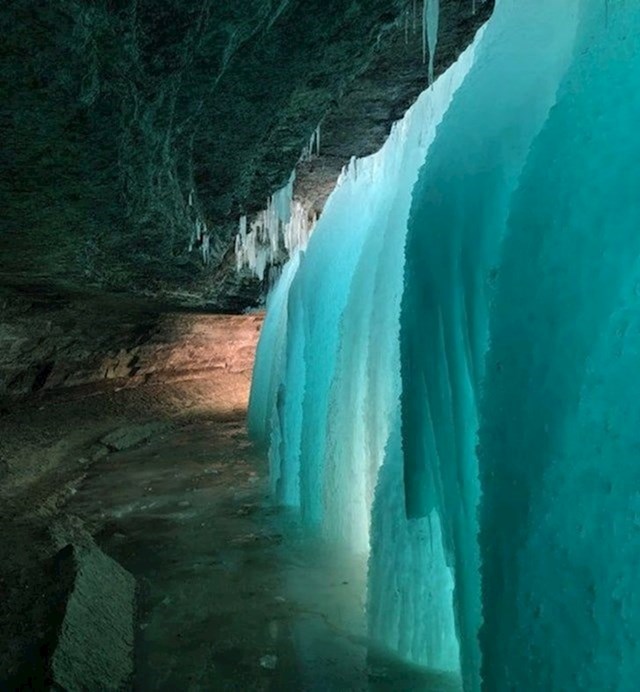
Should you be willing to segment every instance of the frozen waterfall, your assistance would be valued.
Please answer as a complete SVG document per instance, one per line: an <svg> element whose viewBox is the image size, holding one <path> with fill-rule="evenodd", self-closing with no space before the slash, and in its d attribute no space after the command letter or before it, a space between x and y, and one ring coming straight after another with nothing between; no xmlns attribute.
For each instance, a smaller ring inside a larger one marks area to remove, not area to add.
<svg viewBox="0 0 640 692"><path fill-rule="evenodd" d="M267 314L256 358L248 422L252 435L268 447L273 488L282 503L299 507L306 524L319 528L326 537L364 555L373 547L370 559L370 624L373 635L386 645L427 666L458 671L458 647L453 618L451 569L446 565L437 515L427 520L408 521L404 509L401 452L391 453L388 442L393 430L399 435L400 367L399 319L404 269L404 248L413 188L440 121L473 62L478 39L446 74L424 93L393 130L383 148L374 156L350 162L329 200L306 249L290 261L269 298ZM411 603L439 622L437 641L430 643L419 634L430 630L408 611ZM438 587L420 585L407 574L426 567ZM432 554L417 555L432 546L438 562L427 565ZM394 524L391 532L376 527L388 520ZM393 604L385 597L395 590L400 594ZM395 560L389 561L390 550L395 552ZM388 627L391 618L397 625Z"/></svg>
<svg viewBox="0 0 640 692"><path fill-rule="evenodd" d="M249 418L250 432L268 450L274 494L281 503L298 508L305 525L355 553L369 555L367 609L371 638L413 662L461 675L465 692L635 690L640 676L640 602L635 583L640 565L640 414L634 376L640 371L640 220L639 139L640 4L622 0L498 0L492 18L457 62L425 91L376 155L350 162L304 250L296 251L271 294L255 367Z"/></svg>

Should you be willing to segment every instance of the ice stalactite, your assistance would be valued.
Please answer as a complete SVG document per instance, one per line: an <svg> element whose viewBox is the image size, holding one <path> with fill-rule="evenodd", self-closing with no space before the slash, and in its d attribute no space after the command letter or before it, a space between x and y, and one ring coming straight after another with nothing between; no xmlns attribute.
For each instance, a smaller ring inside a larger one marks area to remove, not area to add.
<svg viewBox="0 0 640 692"><path fill-rule="evenodd" d="M486 690L526 689L635 691L640 673L640 600L637 587L640 553L638 537L640 420L636 382L640 366L640 272L640 205L638 201L640 146L637 130L640 97L637 86L640 63L640 7L637 3L613 2L606 4L581 1L580 20L574 57L546 125L532 147L513 202L496 283L490 323L491 340L481 412L479 453L483 494L480 541L484 568L483 676Z"/></svg>
<svg viewBox="0 0 640 692"><path fill-rule="evenodd" d="M306 161L314 157L320 155L321 134L321 125L319 124L312 134L307 145L306 145L303 150L299 161Z"/></svg>
<svg viewBox="0 0 640 692"><path fill-rule="evenodd" d="M483 375L487 336L487 287L495 267L507 217L509 200L525 161L530 144L544 123L572 53L577 2L502 0L487 26L472 68L447 111L416 186L407 239L405 283L401 321L402 367L402 442L404 453L404 476L408 515L415 518L428 517L435 511L440 518L448 563L454 573L456 626L460 642L462 667L466 690L479 690L480 653L477 636L481 618L477 507L480 491L475 451L478 416L476 398Z"/></svg>
<svg viewBox="0 0 640 692"><path fill-rule="evenodd" d="M299 250L305 248L317 220L314 213L310 215L304 204L293 198L295 171L285 186L273 194L269 200L266 209L258 213L250 224L246 216L241 216L235 244L236 263L239 270L247 266L259 279L263 280L267 266L282 264ZM315 131L310 146L319 147L319 131Z"/></svg>
<svg viewBox="0 0 640 692"><path fill-rule="evenodd" d="M437 45L439 26L439 6L440 0L425 0L423 12L423 59L426 63L428 54L428 74L429 84L433 83L434 79L434 64Z"/></svg>
<svg viewBox="0 0 640 692"><path fill-rule="evenodd" d="M189 254L195 249L199 249L201 255L203 264L205 265L209 264L212 254L216 255L217 244L214 244L213 253L212 252L211 239L212 235L207 225L202 219L198 212L194 203L194 191L191 190L188 197L187 206L187 212L193 222L193 226L188 248ZM214 241L216 237L213 233Z"/></svg>
<svg viewBox="0 0 640 692"><path fill-rule="evenodd" d="M257 214L250 223L245 215L240 218L235 244L236 265L239 272L246 267L262 281L268 267L279 267L300 250L305 249L317 221L317 214L294 197L295 168L287 184L273 194L268 201L266 208ZM303 148L298 163L307 161L320 154L321 134L320 123L312 134L307 145Z"/></svg>

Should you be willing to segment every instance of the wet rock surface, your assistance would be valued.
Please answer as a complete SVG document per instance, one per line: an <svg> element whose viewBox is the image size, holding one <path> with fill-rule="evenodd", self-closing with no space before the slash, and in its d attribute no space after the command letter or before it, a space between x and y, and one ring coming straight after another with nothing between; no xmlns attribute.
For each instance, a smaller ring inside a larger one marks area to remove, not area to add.
<svg viewBox="0 0 640 692"><path fill-rule="evenodd" d="M154 437L167 431L170 427L168 424L155 422L139 425L127 425L119 428L109 433L100 439L100 443L110 452L122 451L137 447L148 442Z"/></svg>
<svg viewBox="0 0 640 692"><path fill-rule="evenodd" d="M55 557L57 575L64 575L69 587L63 619L53 645L53 655L49 664L51 684L66 690L94 689L119 691L130 688L134 667L133 647L135 611L135 579L94 544L87 542L82 545L69 543Z"/></svg>
<svg viewBox="0 0 640 692"><path fill-rule="evenodd" d="M400 117L426 83L420 32L421 4L403 0L340 0L328 7L324 0L250 0L241 3L221 0L78 3L74 0L43 2L15 0L0 8L0 28L6 39L2 46L0 135L5 145L0 156L0 201L3 211L0 233L0 280L24 285L37 283L165 296L173 304L210 305L219 310L239 310L257 301L261 288L248 276L236 276L232 245L239 215L262 209L268 196L285 183L316 125L323 121L322 158L301 171L299 194L312 205L321 206L341 166L352 156L368 154L380 145L392 122ZM437 67L441 71L464 49L493 4L487 1L473 18L470 0L441 0L441 36ZM210 262L205 265L199 248L188 249L196 223L205 224L212 239Z"/></svg>
<svg viewBox="0 0 640 692"><path fill-rule="evenodd" d="M218 370L213 378L99 391L92 396L73 390L41 400L38 409L23 401L0 420L0 445L10 462L10 474L0 485L0 520L4 529L0 549L0 588L6 597L0 615L0 688L9 674L24 685L8 689L45 689L49 665L77 571L66 552L62 571L54 556L69 542L82 550L94 544L135 578L139 592L134 644L134 687L141 690L389 690L458 691L457 681L409 666L368 646L363 617L365 560L337 553L304 535L293 516L271 504L265 465L248 440L244 424L249 380L244 374ZM169 423L171 427L137 448L111 453L98 440L129 425ZM108 453L94 458L97 447Z"/></svg>
<svg viewBox="0 0 640 692"><path fill-rule="evenodd" d="M0 289L0 402L10 409L11 399L80 387L136 386L142 383L207 377L213 370L250 373L262 318L262 313L245 316L182 312L167 312L166 306L151 301L135 300L121 296L89 296L51 291L40 292Z"/></svg>
<svg viewBox="0 0 640 692"><path fill-rule="evenodd" d="M0 568L0 584L3 596L3 607L0 619L0 688L8 690L54 689L77 690L83 689L122 690L129 687L133 670L133 642L135 611L135 582L132 576L99 549L80 521L52 522L51 529L32 519L9 521L3 520L4 533L0 552L3 562Z"/></svg>
<svg viewBox="0 0 640 692"><path fill-rule="evenodd" d="M146 439L141 449L149 449L165 440L167 432L198 421L243 416L247 403L252 353L242 354L232 328L225 328L235 357L224 354L224 341L203 339L196 353L209 358L197 368L197 376L183 375L163 382L161 377L146 383L143 377L123 387L123 380L88 381L82 386L47 390L8 401L0 416L0 460L4 461L0 487L0 519L3 529L0 545L0 591L3 600L0 610L0 689L46 689L51 680L51 662L73 584L74 569L61 569L61 565L74 565L74 556L60 564L54 556L68 543L87 549L86 539L96 528L76 520L66 507L76 495L93 467L107 467L119 455L99 441L110 435L131 441L130 432L136 431L136 443ZM246 348L257 335L253 316L246 317L250 339L242 341ZM90 554L91 563L109 564ZM187 348L182 356L193 364ZM219 363L219 367L208 368L207 362ZM79 689L102 689L93 685Z"/></svg>

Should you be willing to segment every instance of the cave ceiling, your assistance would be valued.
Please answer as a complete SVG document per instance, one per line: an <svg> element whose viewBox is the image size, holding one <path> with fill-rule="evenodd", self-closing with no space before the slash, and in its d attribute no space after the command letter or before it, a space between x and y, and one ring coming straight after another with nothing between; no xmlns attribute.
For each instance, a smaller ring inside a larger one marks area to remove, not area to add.
<svg viewBox="0 0 640 692"><path fill-rule="evenodd" d="M0 10L0 113L0 284L88 292L116 292L159 298L172 305L190 305L223 311L240 311L255 304L262 290L254 278L236 273L233 246L239 216L259 212L270 194L286 183L312 133L321 124L321 154L299 165L295 193L318 211L348 158L372 153L382 144L390 128L427 85L422 53L421 2L402 0L106 0L88 3L77 0L8 0ZM471 0L441 0L440 33L435 72L442 72L467 45L493 5L487 1L472 15ZM207 225L212 241L208 265L190 241L196 221Z"/></svg>

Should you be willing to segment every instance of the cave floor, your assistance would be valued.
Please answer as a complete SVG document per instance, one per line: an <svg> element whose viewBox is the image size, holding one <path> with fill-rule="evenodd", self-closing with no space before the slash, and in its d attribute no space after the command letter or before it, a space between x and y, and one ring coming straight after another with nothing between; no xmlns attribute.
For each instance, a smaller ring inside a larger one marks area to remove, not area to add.
<svg viewBox="0 0 640 692"><path fill-rule="evenodd" d="M247 440L243 420L234 418L196 422L169 433L140 449L113 455L106 464L95 466L70 502L69 511L103 527L96 538L103 548L135 576L140 586L140 609L137 636L135 688L141 690L426 690L434 692L456 689L456 684L384 656L370 653L362 634L363 564L345 555L338 555L300 535L293 518L271 506L264 465Z"/></svg>
<svg viewBox="0 0 640 692"><path fill-rule="evenodd" d="M138 590L134 690L266 690L375 690L447 692L460 690L456 681L406 664L371 648L364 635L364 560L337 553L304 535L291 515L271 504L265 463L247 439L239 385L231 383L225 390L204 383L173 385L170 390L152 387L71 400L46 402L40 407L16 411L2 421L5 450L24 448L25 440L40 440L28 449L40 467L51 463L52 450L60 451L60 458L41 482L23 487L19 475L14 488L3 493L5 539L15 533L15 541L4 541L10 574L0 573L2 583L15 585L4 636L18 634L29 594L42 593L38 607L46 607L45 573L30 555L39 549L32 539L50 519L52 502L44 497L54 497L55 514L78 517L104 550L137 578ZM87 445L103 432L130 420L173 422L141 447L113 453L92 464L77 463ZM17 532L22 508L36 504L41 508L29 520L29 535ZM51 441L71 436L78 443L73 445ZM18 575L16 556L24 553L24 566ZM211 410L211 400L228 402Z"/></svg>

